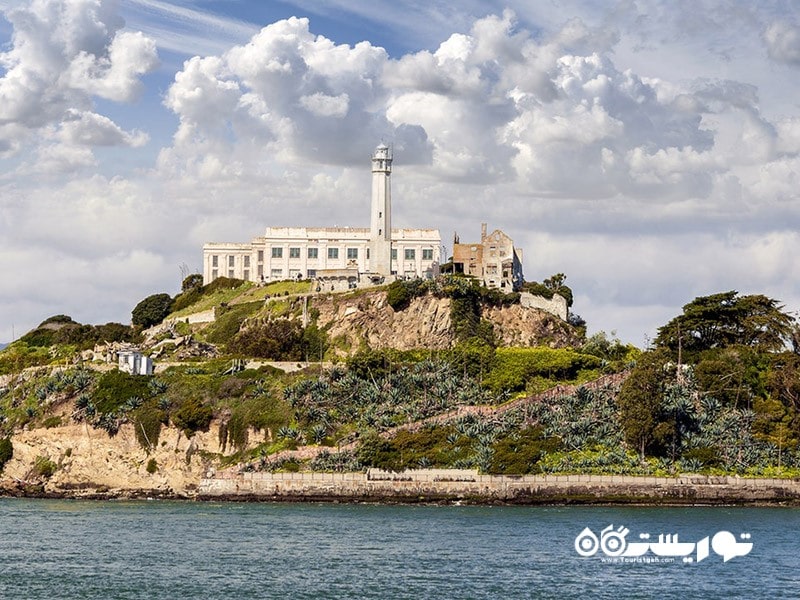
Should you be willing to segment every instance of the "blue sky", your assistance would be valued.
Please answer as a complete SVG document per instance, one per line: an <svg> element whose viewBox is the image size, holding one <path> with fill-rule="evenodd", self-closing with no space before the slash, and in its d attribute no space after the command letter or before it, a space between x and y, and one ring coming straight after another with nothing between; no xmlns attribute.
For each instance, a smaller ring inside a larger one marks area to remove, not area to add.
<svg viewBox="0 0 800 600"><path fill-rule="evenodd" d="M394 205L397 226L440 228L446 247L456 230L463 240L478 236L481 222L506 230L525 251L525 278L536 281L562 271L575 292L575 311L588 321L590 331L604 330L640 346L695 296L733 289L775 297L791 311L800 309L798 172L800 165L800 10L794 1L649 0L536 2L384 0L205 1L199 0L0 0L0 280L0 341L9 341L53 314L65 313L82 322L128 321L134 304L151 293L178 291L181 265L198 268L204 241L248 241L269 225L365 225L369 203L369 152L381 139L395 144Z"/></svg>

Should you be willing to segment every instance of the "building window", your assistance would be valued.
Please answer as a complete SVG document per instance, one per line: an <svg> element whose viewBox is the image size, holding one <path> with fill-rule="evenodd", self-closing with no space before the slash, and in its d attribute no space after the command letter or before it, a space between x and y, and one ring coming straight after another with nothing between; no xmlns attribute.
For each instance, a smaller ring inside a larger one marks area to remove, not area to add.
<svg viewBox="0 0 800 600"><path fill-rule="evenodd" d="M263 263L264 259L264 252L263 250L259 250L258 253L258 262Z"/></svg>
<svg viewBox="0 0 800 600"><path fill-rule="evenodd" d="M423 249L422 252L422 259L425 260L433 260L433 250L431 249Z"/></svg>
<svg viewBox="0 0 800 600"><path fill-rule="evenodd" d="M228 256L228 266L229 268L233 268L235 265L235 256L231 255L232 256Z"/></svg>
<svg viewBox="0 0 800 600"><path fill-rule="evenodd" d="M228 278L234 279L234 269L229 269L228 272Z"/></svg>
<svg viewBox="0 0 800 600"><path fill-rule="evenodd" d="M211 280L213 281L218 278L218 271L217 269L213 269L211 272Z"/></svg>
<svg viewBox="0 0 800 600"><path fill-rule="evenodd" d="M348 260L357 259L358 257L358 248L347 248L347 258Z"/></svg>
<svg viewBox="0 0 800 600"><path fill-rule="evenodd" d="M250 256L244 256L243 258L244 262L243 267L249 269L250 265Z"/></svg>
<svg viewBox="0 0 800 600"><path fill-rule="evenodd" d="M218 263L218 255L212 255L211 260L212 267L216 268L219 266Z"/></svg>
<svg viewBox="0 0 800 600"><path fill-rule="evenodd" d="M289 277L290 279L299 280L300 278L300 270L298 269L290 269L289 272Z"/></svg>
<svg viewBox="0 0 800 600"><path fill-rule="evenodd" d="M368 247L366 250L366 259L369 260L370 258L370 250Z"/></svg>
<svg viewBox="0 0 800 600"><path fill-rule="evenodd" d="M338 248L328 248L328 259L338 259Z"/></svg>
<svg viewBox="0 0 800 600"><path fill-rule="evenodd" d="M271 269L271 277L274 278L281 278L283 275L283 270L281 269Z"/></svg>
<svg viewBox="0 0 800 600"><path fill-rule="evenodd" d="M397 249L395 248L391 250L391 259L393 260L397 260Z"/></svg>
<svg viewBox="0 0 800 600"><path fill-rule="evenodd" d="M264 273L263 269L263 265L258 265L257 272L257 276L260 277L258 278L263 280L263 273Z"/></svg>
<svg viewBox="0 0 800 600"><path fill-rule="evenodd" d="M406 260L415 260L415 250L413 249L405 249L404 254L405 261Z"/></svg>
<svg viewBox="0 0 800 600"><path fill-rule="evenodd" d="M298 247L290 247L289 252L289 258L300 258L300 248Z"/></svg>
<svg viewBox="0 0 800 600"><path fill-rule="evenodd" d="M272 247L271 250L271 257L274 258L282 258L283 254L282 252L283 248L281 247Z"/></svg>
<svg viewBox="0 0 800 600"><path fill-rule="evenodd" d="M316 269L308 269L308 278L310 279L314 279L316 276Z"/></svg>
<svg viewBox="0 0 800 600"><path fill-rule="evenodd" d="M309 247L307 250L307 257L310 259L317 259L318 257L318 248L314 247Z"/></svg>
<svg viewBox="0 0 800 600"><path fill-rule="evenodd" d="M250 277L250 273L249 269L245 269L243 272L243 278L245 281L249 281Z"/></svg>

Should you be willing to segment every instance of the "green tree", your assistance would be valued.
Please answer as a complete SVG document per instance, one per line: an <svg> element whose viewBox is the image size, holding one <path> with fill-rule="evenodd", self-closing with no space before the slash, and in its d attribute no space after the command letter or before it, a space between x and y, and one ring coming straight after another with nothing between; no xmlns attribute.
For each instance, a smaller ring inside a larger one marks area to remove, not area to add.
<svg viewBox="0 0 800 600"><path fill-rule="evenodd" d="M182 282L182 292L186 292L195 289L202 288L203 284L203 275L198 273L187 275Z"/></svg>
<svg viewBox="0 0 800 600"><path fill-rule="evenodd" d="M642 458L648 453L662 450L659 446L664 436L664 426L659 431L662 394L667 372L664 367L670 356L665 351L652 351L643 354L637 363L636 367L622 385L617 400L620 412L620 419L625 435L625 439L629 446L637 450Z"/></svg>
<svg viewBox="0 0 800 600"><path fill-rule="evenodd" d="M675 351L681 350L690 354L716 348L722 348L733 345L751 346L767 351L781 351L791 336L795 322L791 316L783 311L778 302L763 295L739 296L736 290L697 298L683 307L683 313L659 329L655 343L657 347L665 347Z"/></svg>
<svg viewBox="0 0 800 600"><path fill-rule="evenodd" d="M173 302L171 297L165 293L160 293L149 296L138 303L132 312L132 323L142 328L148 328L161 322L170 312Z"/></svg>

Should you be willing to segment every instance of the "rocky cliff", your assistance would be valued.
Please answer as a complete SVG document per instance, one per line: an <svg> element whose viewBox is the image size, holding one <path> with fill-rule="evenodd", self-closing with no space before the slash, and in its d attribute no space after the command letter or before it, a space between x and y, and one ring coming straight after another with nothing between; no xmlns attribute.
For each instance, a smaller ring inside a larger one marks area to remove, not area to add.
<svg viewBox="0 0 800 600"><path fill-rule="evenodd" d="M198 432L190 440L174 427L164 428L161 433L159 446L148 453L138 444L132 424L123 425L115 436L111 437L103 430L95 429L85 424L71 424L58 427L27 430L16 433L13 438L13 458L6 464L0 477L0 492L52 495L113 497L135 495L192 496L202 478L208 475L211 468L206 452L220 452L217 427L212 426L208 433Z"/></svg>
<svg viewBox="0 0 800 600"><path fill-rule="evenodd" d="M387 304L385 292L376 291L349 295L331 295L314 298L311 306L319 311L318 322L320 327L327 328L329 337L336 342L337 347L350 351L365 345L375 349L393 348L403 350L418 348L446 349L457 343L451 327L450 307L452 300L428 295L413 299L407 308L397 311ZM547 312L515 304L508 306L483 308L483 317L492 323L499 344L505 346L548 346L556 348L578 346L581 341L572 327Z"/></svg>

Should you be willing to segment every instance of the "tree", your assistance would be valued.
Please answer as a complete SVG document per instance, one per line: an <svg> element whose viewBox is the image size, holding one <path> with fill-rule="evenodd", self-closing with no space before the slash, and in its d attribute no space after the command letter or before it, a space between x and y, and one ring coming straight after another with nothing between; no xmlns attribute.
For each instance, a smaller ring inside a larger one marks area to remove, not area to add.
<svg viewBox="0 0 800 600"><path fill-rule="evenodd" d="M781 351L790 339L795 320L781 309L777 301L762 295L739 296L735 290L697 298L683 307L683 313L659 329L655 343L657 347L665 347L675 351L681 350L690 353L734 345L751 346L767 351Z"/></svg>
<svg viewBox="0 0 800 600"><path fill-rule="evenodd" d="M182 292L186 292L193 289L200 288L203 286L203 276L204 275L197 273L186 276L182 282Z"/></svg>
<svg viewBox="0 0 800 600"><path fill-rule="evenodd" d="M638 451L643 458L647 452L663 449L657 447L662 436L658 430L663 388L666 375L664 367L669 358L663 351L651 351L642 355L636 367L622 385L617 399L620 411L620 419L624 430L626 442Z"/></svg>
<svg viewBox="0 0 800 600"><path fill-rule="evenodd" d="M170 312L173 302L171 297L165 293L160 293L149 296L138 303L132 312L132 323L143 328L148 328L161 322Z"/></svg>

